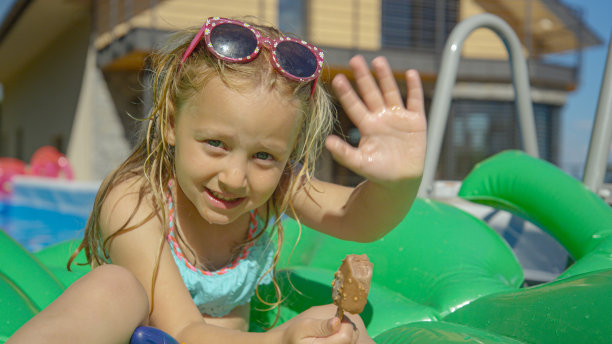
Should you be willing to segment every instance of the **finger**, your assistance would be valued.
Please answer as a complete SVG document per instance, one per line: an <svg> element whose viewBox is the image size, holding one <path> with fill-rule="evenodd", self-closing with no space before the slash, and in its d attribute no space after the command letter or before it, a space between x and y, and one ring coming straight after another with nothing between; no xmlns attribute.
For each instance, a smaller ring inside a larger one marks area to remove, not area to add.
<svg viewBox="0 0 612 344"><path fill-rule="evenodd" d="M351 337L351 343L357 343L360 334L357 325L352 321L348 315L342 318L342 322L344 327L345 325L343 324L348 324L352 330Z"/></svg>
<svg viewBox="0 0 612 344"><path fill-rule="evenodd" d="M343 316L342 323L346 323L351 325L354 331L358 331L357 325L353 322L351 318L347 315L348 316L344 317Z"/></svg>
<svg viewBox="0 0 612 344"><path fill-rule="evenodd" d="M343 74L339 74L332 80L332 86L340 102L346 113L356 126L358 126L362 118L367 114L368 110L356 93L347 78Z"/></svg>
<svg viewBox="0 0 612 344"><path fill-rule="evenodd" d="M332 335L337 332L340 328L340 323L339 319L335 318L329 319L313 319L310 324L311 328L310 332L313 337L328 337Z"/></svg>
<svg viewBox="0 0 612 344"><path fill-rule="evenodd" d="M358 342L359 337L359 333L356 329L353 324L347 323L343 321L341 326L337 333L333 336L343 343L349 343L353 344Z"/></svg>
<svg viewBox="0 0 612 344"><path fill-rule="evenodd" d="M332 155L335 160L342 165L352 170L356 170L361 162L361 155L358 150L350 145L339 137L335 135L330 135L326 140L325 145Z"/></svg>
<svg viewBox="0 0 612 344"><path fill-rule="evenodd" d="M380 90L363 56L358 55L349 60L349 65L352 69L355 75L356 82L361 96L368 109L374 112L377 112L383 109L384 103Z"/></svg>
<svg viewBox="0 0 612 344"><path fill-rule="evenodd" d="M402 107L404 106L398 86L387 59L383 57L377 57L372 61L372 65L376 73L377 77L384 100L387 107L396 107L394 106Z"/></svg>
<svg viewBox="0 0 612 344"><path fill-rule="evenodd" d="M415 70L409 70L406 72L407 92L407 106L406 106L409 111L418 112L416 113L424 114L424 97L423 90L419 73Z"/></svg>

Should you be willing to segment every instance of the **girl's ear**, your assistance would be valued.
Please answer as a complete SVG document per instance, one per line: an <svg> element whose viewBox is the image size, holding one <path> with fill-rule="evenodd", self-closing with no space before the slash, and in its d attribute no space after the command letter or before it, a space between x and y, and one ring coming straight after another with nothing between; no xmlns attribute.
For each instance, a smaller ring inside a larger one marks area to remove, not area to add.
<svg viewBox="0 0 612 344"><path fill-rule="evenodd" d="M166 140L169 145L174 146L176 141L174 140L176 139L175 132L175 120L174 116L171 116L168 121L168 125L165 126L165 132Z"/></svg>

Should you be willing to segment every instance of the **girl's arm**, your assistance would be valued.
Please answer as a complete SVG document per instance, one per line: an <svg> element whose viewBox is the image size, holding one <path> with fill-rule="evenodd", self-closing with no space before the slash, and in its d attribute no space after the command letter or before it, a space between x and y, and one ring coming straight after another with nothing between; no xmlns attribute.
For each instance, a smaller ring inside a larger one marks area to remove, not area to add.
<svg viewBox="0 0 612 344"><path fill-rule="evenodd" d="M338 338L352 338L352 327L334 322L328 327L329 319L323 320L308 318L298 320L283 330L260 333L250 333L215 325L213 321L208 322L199 312L184 284L162 232L162 221L156 216L140 224L150 214L151 208L149 199L144 199L134 216L131 216L138 199L138 185L128 181L121 184L111 191L102 208L100 219L100 225L103 236L107 237L127 222L129 226L141 224L135 229L120 235L111 243L110 252L112 263L127 268L143 286L150 302L151 298L153 274L160 244L162 249L154 292L153 311L149 319L149 324L168 333L180 342L196 344L201 343L306 343L314 337L327 337L318 339L322 343L347 342L351 339L338 342ZM239 312L245 308L232 313L237 317L243 316L243 321L238 323L249 324L248 312ZM114 319L99 319L99 321L114 321ZM116 307L124 307L121 303Z"/></svg>
<svg viewBox="0 0 612 344"><path fill-rule="evenodd" d="M405 105L386 58L378 57L371 62L378 79L378 85L362 56L355 56L350 62L361 98L357 95L344 75L339 75L333 80L332 85L346 113L359 130L361 137L358 148L353 147L337 136L330 136L326 142L326 147L337 161L367 180L354 189L316 180L295 192L294 205L298 216L305 225L342 239L365 242L376 240L391 230L404 218L416 196L423 171L426 141L426 125L421 82L418 73L413 70L406 71L407 89L407 100Z"/></svg>

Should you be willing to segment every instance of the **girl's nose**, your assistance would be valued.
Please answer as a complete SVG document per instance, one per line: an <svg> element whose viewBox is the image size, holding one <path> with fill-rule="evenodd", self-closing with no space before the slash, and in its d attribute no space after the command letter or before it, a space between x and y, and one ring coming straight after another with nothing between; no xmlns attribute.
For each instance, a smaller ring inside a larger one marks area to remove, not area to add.
<svg viewBox="0 0 612 344"><path fill-rule="evenodd" d="M246 186L246 178L247 160L239 156L230 157L225 161L225 165L219 174L219 180L221 187L225 188L224 192L225 191L237 193L241 192Z"/></svg>

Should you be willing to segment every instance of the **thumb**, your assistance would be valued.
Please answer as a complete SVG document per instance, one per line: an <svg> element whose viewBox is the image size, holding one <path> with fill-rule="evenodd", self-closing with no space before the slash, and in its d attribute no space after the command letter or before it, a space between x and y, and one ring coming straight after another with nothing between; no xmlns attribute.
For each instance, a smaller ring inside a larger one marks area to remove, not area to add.
<svg viewBox="0 0 612 344"><path fill-rule="evenodd" d="M325 319L317 320L313 322L313 327L314 325L313 332L315 337L327 337L337 332L340 326L340 322L338 318L334 317L330 319Z"/></svg>
<svg viewBox="0 0 612 344"><path fill-rule="evenodd" d="M358 165L359 155L358 150L343 140L339 137L335 135L330 135L325 142L326 147L332 155L334 159L342 165L350 169L354 169Z"/></svg>

